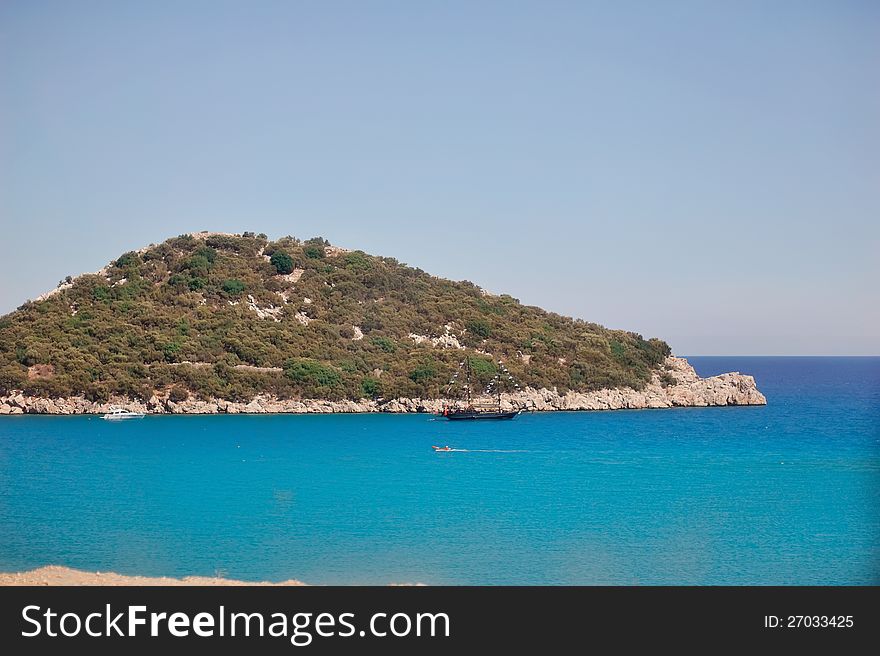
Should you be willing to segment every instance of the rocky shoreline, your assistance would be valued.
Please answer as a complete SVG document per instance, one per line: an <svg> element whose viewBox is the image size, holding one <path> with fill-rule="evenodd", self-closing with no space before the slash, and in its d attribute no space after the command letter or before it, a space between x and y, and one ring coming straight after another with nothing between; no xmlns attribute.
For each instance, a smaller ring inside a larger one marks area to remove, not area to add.
<svg viewBox="0 0 880 656"><path fill-rule="evenodd" d="M502 408L507 410L518 409L529 411L573 411L747 405L766 405L766 398L757 388L753 377L735 372L701 379L684 358L668 357L661 370L654 373L651 382L641 391L629 388L607 389L584 393L570 391L562 395L555 390L526 388L518 393L502 395ZM27 396L19 392L0 397L0 415L41 414L55 415L104 414L113 405L151 414L257 414L280 413L302 414L333 413L391 413L440 412L447 401L443 399L342 400L336 401L313 399L295 400L258 396L249 402L234 402L221 399L173 401L165 396L155 395L146 402L119 397L112 398L106 403L92 402L80 396L55 399Z"/></svg>

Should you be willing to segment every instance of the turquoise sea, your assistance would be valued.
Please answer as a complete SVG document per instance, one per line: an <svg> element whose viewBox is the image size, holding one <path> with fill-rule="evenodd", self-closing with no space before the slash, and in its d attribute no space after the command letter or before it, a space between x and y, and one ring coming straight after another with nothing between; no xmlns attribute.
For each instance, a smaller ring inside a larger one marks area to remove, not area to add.
<svg viewBox="0 0 880 656"><path fill-rule="evenodd" d="M48 564L141 575L215 575L248 580L298 579L315 584L380 584L399 582L450 584L880 584L880 358L691 357L701 376L734 370L753 374L770 405L753 407L529 414L508 422L449 422L426 415L375 415L148 417L139 421L111 423L88 417L0 417L0 571L17 571ZM431 444L454 446L462 451L434 454Z"/></svg>

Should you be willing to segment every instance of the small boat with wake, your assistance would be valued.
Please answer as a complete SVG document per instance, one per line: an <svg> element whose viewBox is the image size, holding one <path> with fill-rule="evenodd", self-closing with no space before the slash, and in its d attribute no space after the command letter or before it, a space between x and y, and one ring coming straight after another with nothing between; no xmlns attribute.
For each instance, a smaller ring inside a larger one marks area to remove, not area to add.
<svg viewBox="0 0 880 656"><path fill-rule="evenodd" d="M447 445L442 447L434 445L432 445L432 449L436 452L448 452L453 450L452 448Z"/></svg>

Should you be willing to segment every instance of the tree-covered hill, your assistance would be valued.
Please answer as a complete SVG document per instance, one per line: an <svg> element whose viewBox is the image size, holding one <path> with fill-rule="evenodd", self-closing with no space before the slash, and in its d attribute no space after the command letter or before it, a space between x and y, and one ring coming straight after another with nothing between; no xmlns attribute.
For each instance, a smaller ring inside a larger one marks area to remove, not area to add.
<svg viewBox="0 0 880 656"><path fill-rule="evenodd" d="M389 258L332 247L320 238L303 241L290 237L271 242L265 235L200 233L178 237L122 256L100 272L62 281L57 290L0 318L0 394L18 389L39 396L84 395L92 400L105 400L111 393L147 399L155 392L243 401L261 392L284 398L440 397L463 358L470 357L473 371L485 381L494 375L499 359L522 385L580 391L625 386L641 389L670 351L665 342L524 306L508 295L488 295L473 283L443 280Z"/></svg>

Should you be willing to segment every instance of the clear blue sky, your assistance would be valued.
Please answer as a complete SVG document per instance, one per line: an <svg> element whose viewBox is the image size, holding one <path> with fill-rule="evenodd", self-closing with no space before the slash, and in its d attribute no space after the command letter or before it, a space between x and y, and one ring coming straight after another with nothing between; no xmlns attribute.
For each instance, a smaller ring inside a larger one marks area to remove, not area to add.
<svg viewBox="0 0 880 656"><path fill-rule="evenodd" d="M880 334L880 2L806 2L130 2L6 0L0 8L0 312L8 311L69 275L97 269L123 251L197 229L326 237L336 244L388 255L446 277L469 280L551 310L665 339L681 354L878 354Z"/></svg>

